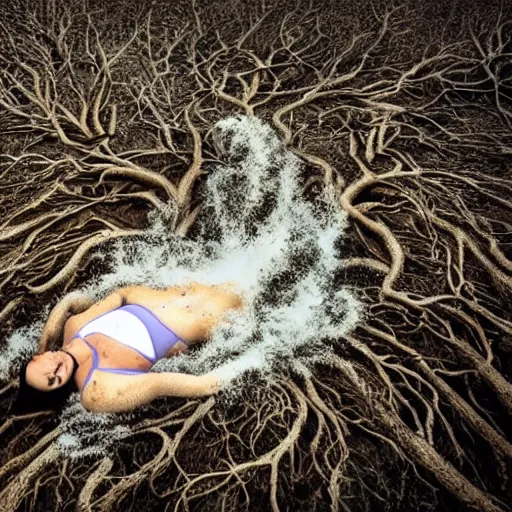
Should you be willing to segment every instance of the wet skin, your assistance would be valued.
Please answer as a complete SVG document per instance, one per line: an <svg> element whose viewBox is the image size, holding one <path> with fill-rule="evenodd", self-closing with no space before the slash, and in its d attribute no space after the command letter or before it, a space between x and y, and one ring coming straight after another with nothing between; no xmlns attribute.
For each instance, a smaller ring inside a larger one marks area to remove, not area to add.
<svg viewBox="0 0 512 512"><path fill-rule="evenodd" d="M63 348L74 356L81 365L75 375L76 386L81 390L93 362L92 352L82 340L73 337L84 325L107 311L115 308L122 304L138 304L150 310L167 326L189 345L208 339L213 328L224 319L228 311L242 307L242 299L235 291L234 283L215 286L208 286L194 283L187 286L173 287L162 290L157 290L144 286L137 286L120 289L120 297L111 299L111 308L108 303L109 298L90 307L86 311L69 317L64 325ZM61 351L48 351L34 357L27 368L27 383L43 391L50 391L63 385L71 376L74 362L68 353ZM152 364L135 350L101 334L90 334L86 340L97 349L99 357L99 366L114 368L128 368L148 371ZM187 350L187 344L178 341L169 351L166 356L173 356ZM104 375L98 377L109 379L111 375ZM93 372L98 375L104 372Z"/></svg>

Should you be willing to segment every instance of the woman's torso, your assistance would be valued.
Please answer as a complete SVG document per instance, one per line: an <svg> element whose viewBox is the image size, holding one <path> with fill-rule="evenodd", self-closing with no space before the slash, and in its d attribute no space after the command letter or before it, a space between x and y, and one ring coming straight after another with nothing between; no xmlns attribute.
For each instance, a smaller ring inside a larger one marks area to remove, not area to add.
<svg viewBox="0 0 512 512"><path fill-rule="evenodd" d="M166 326L186 343L178 342L165 355L169 356L182 352L189 345L208 338L216 324L222 321L228 311L242 306L240 296L234 292L232 285L210 286L192 284L184 287L173 287L163 290L157 290L144 286L132 287L124 296L125 304L136 304L149 310ZM144 371L148 371L153 363L133 349L124 345L120 342L101 334L89 334L85 339L98 351L99 367L110 368L127 368ZM85 343L73 336L98 316L86 311L72 317L66 322L64 332L64 348L70 343ZM78 386L81 390L93 363L91 350L91 356L87 363L81 365L75 376Z"/></svg>

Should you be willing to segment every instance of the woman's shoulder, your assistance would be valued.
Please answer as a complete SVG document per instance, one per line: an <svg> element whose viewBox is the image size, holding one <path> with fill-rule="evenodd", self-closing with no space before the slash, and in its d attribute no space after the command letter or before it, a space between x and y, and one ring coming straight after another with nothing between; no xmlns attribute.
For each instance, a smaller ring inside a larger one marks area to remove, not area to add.
<svg viewBox="0 0 512 512"><path fill-rule="evenodd" d="M109 396L109 390L115 382L116 375L105 372L94 370L92 373L90 378L85 387L83 387L86 377L78 378L77 380L83 382L77 382L80 392L81 402L84 408L89 411L99 409L106 400L107 396Z"/></svg>
<svg viewBox="0 0 512 512"><path fill-rule="evenodd" d="M81 327L80 322L80 318L81 314L73 315L69 317L66 321L64 325L63 342L63 346L64 348L69 344L73 337L74 337Z"/></svg>
<svg viewBox="0 0 512 512"><path fill-rule="evenodd" d="M142 372L136 375L129 375L115 374L96 370L91 377L85 388L81 393L81 403L86 410L99 413L108 413L121 412L133 409L140 405L145 404L162 395L161 388L158 384L161 380L162 373Z"/></svg>

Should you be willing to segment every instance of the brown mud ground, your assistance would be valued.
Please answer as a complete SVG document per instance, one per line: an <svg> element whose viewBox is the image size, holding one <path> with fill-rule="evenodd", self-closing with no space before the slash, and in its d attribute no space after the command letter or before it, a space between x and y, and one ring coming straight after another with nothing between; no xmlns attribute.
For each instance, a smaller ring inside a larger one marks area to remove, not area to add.
<svg viewBox="0 0 512 512"><path fill-rule="evenodd" d="M62 428L55 416L13 417L9 412L17 381L4 381L1 393L0 509L7 511L89 510L294 511L510 510L511 496L512 328L512 13L508 2L283 1L208 1L12 0L0 5L0 269L2 341L17 327L32 323L43 305L102 272L102 261L88 257L96 247L122 237L137 236L150 210L172 201L179 213L169 221L169 230L192 238L206 174L224 156L212 129L216 121L234 114L254 115L272 124L284 142L305 161L305 194L312 194L326 183L337 187L340 207L350 215L347 264L337 280L354 285L370 307L366 321L343 341L344 351L331 367L319 368L310 379L284 375L263 392L255 375L238 403L224 410L214 400L160 400L131 421L135 432L108 455L74 462L60 456L53 442Z"/></svg>

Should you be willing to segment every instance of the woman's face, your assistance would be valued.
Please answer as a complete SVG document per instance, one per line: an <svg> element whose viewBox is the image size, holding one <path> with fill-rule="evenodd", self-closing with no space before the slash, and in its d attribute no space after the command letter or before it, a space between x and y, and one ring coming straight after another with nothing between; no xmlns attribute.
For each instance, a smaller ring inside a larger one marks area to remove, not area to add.
<svg viewBox="0 0 512 512"><path fill-rule="evenodd" d="M68 354L62 351L49 351L34 356L26 367L26 382L32 387L41 391L52 391L59 388L68 382L71 377L73 372L74 364L72 357Z"/></svg>

